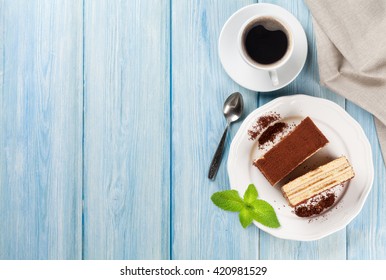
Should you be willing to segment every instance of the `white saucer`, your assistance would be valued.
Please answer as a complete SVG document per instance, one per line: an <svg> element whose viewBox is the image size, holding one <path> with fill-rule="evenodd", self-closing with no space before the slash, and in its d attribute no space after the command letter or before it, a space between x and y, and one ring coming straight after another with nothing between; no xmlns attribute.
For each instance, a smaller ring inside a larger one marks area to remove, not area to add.
<svg viewBox="0 0 386 280"><path fill-rule="evenodd" d="M364 204L372 186L374 175L371 147L360 125L343 109L335 103L324 99L303 95L295 95L277 98L252 112L243 122L231 144L228 159L228 171L231 188L238 190L241 197L249 184L254 183L261 199L265 200L273 206L278 217L281 227L274 229L255 223L259 228L279 238L305 241L319 239L335 232L343 228L358 215ZM344 155L348 158L355 172L355 176L351 181L347 182L338 195L335 204L325 213L314 218L301 218L295 215L280 191L280 183L273 188L257 168L252 165L253 160L260 157L265 152L258 148L258 143L249 139L248 131L255 123L257 118L269 112L279 113L283 121L291 123L298 123L308 115L328 139L329 143L290 174L290 176L295 176L297 172L305 172L318 166L324 161Z"/></svg>
<svg viewBox="0 0 386 280"><path fill-rule="evenodd" d="M253 91L264 92L273 91L281 88L287 85L294 80L303 68L307 55L307 39L304 31L298 20L289 12L280 6L264 3L259 3L247 6L235 12L226 22L220 34L219 41L219 45L218 49L221 62L228 75L236 82L242 86ZM272 85L272 82L267 71L256 69L247 64L243 59L239 53L237 42L238 34L241 27L247 20L256 15L265 15L267 14L272 15L286 22L294 31L294 53L287 63L282 67L278 69L279 84L276 86Z"/></svg>

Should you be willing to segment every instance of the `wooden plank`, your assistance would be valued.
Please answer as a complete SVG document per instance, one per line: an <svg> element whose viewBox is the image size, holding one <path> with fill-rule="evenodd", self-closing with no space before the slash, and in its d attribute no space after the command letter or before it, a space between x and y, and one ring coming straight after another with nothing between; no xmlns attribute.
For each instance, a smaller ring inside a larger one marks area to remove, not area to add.
<svg viewBox="0 0 386 280"><path fill-rule="evenodd" d="M372 116L367 112L352 103L347 101L346 109L362 126L370 142L372 150L374 165L374 181L372 189L362 210L358 216L347 226L347 259L386 259L386 230L386 204L385 200L386 182L386 172Z"/></svg>
<svg viewBox="0 0 386 280"><path fill-rule="evenodd" d="M245 90L230 79L222 68L217 51L217 42L222 26L231 15L240 8L254 2L229 0L197 1L172 1L172 77L173 101L172 108L173 122L172 155L173 170L172 177L173 184L172 189L172 222L173 228L172 259L254 259L258 257L258 229L252 226L245 231L240 225L237 214L223 211L212 204L210 197L214 192L230 188L226 170L226 159L228 155L229 145L240 124L232 125L231 132L226 145L226 152L215 181L210 181L207 177L210 162L224 130L226 123L222 115L223 102L229 94L235 91L239 91L243 94L246 106L245 110L246 115L256 108L256 97L255 93Z"/></svg>
<svg viewBox="0 0 386 280"><path fill-rule="evenodd" d="M81 235L82 133L82 3L78 1L60 1L38 0L33 2L29 1L5 1L1 2L2 56L2 87L0 101L0 259L81 259Z"/></svg>
<svg viewBox="0 0 386 280"><path fill-rule="evenodd" d="M295 1L273 0L271 1L258 1L261 2L266 2L279 5L291 12L300 22L305 30L307 36L309 52L306 63L302 71L295 81L282 89L277 91L272 94L261 94L259 102L260 105L264 104L279 96L299 93L326 98L335 102L344 107L345 103L344 99L319 85L319 80L315 39L312 27L312 21L310 13L303 1ZM297 242L277 239L263 232L260 235L260 255L261 259L346 259L346 231L342 230L318 241L308 242Z"/></svg>
<svg viewBox="0 0 386 280"><path fill-rule="evenodd" d="M170 135L169 38L169 1L148 0L104 1L85 0L85 90L84 191L84 259L169 259L169 241L170 139Z"/></svg>

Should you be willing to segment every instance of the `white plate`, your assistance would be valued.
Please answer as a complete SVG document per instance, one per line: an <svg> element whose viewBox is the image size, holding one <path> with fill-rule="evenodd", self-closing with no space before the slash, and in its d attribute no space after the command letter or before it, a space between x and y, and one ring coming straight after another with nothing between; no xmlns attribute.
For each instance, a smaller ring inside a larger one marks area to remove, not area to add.
<svg viewBox="0 0 386 280"><path fill-rule="evenodd" d="M227 21L224 25L219 37L219 45L218 49L221 62L228 75L236 82L242 86L253 91L266 92L276 90L285 86L294 80L303 68L307 55L307 41L305 33L299 21L289 12L280 6L264 3L260 3L247 6L235 12ZM272 15L286 22L294 31L294 53L287 63L282 67L278 69L279 84L274 87L267 71L256 69L247 64L240 55L238 50L237 43L238 33L245 21L256 15L265 15L268 14Z"/></svg>
<svg viewBox="0 0 386 280"><path fill-rule="evenodd" d="M303 95L294 95L276 99L255 110L245 119L233 140L231 144L228 160L228 171L231 188L239 191L240 195L243 195L248 185L252 183L256 186L260 198L267 201L274 207L281 225L277 230L255 223L259 228L279 238L305 241L319 239L335 232L345 227L360 211L372 186L374 173L371 149L370 145L361 127L349 114L336 104L324 99ZM250 140L247 132L255 122L257 118L269 112L275 112L281 115L284 121L298 123L308 115L328 139L330 143L294 171L299 172L305 168L312 169L329 158L335 158L345 154L353 167L356 175L352 180L345 184L333 207L325 213L314 218L302 218L295 215L280 191L280 185L272 187L258 169L252 165L252 161L257 158L263 153L255 141Z"/></svg>

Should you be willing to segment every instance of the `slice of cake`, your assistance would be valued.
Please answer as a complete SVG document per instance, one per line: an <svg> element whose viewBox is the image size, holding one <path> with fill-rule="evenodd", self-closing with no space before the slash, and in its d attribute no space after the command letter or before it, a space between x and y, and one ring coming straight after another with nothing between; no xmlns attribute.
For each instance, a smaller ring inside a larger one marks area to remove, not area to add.
<svg viewBox="0 0 386 280"><path fill-rule="evenodd" d="M308 116L300 124L295 127L295 129L286 136L277 144L273 147L264 155L260 158L254 161L253 163L262 173L270 183L272 186L281 180L298 166L328 143L327 139Z"/></svg>
<svg viewBox="0 0 386 280"><path fill-rule="evenodd" d="M352 167L346 157L342 156L303 175L286 184L282 187L282 191L289 204L294 207L307 200L325 191L343 183L353 178L355 174Z"/></svg>

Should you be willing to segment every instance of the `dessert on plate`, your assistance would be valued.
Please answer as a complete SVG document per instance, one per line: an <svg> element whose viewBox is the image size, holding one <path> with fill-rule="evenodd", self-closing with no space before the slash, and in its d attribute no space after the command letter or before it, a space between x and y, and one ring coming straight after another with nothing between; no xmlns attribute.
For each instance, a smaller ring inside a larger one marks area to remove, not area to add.
<svg viewBox="0 0 386 280"><path fill-rule="evenodd" d="M277 144L274 146L260 158L255 160L253 163L262 173L272 186L279 182L298 166L322 148L328 143L327 139L310 118L306 117L300 124Z"/></svg>
<svg viewBox="0 0 386 280"><path fill-rule="evenodd" d="M341 185L355 176L354 170L348 160L344 155L300 176L282 186L281 190L289 205L295 208L296 215L303 217L319 214L324 210L332 206L336 197L333 191L334 187ZM273 186L280 181L307 159L316 153L329 142L323 134L310 118L306 117L287 135L262 156L254 161L252 164L258 168L269 182Z"/></svg>
<svg viewBox="0 0 386 280"><path fill-rule="evenodd" d="M285 198L289 201L290 206L294 207L323 192L333 188L353 178L355 175L353 168L345 156L342 156L325 164L295 179L284 185L281 189Z"/></svg>

